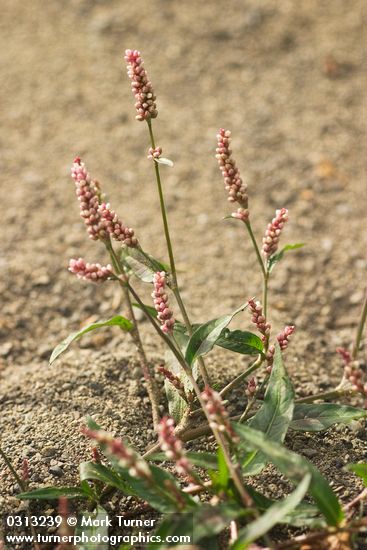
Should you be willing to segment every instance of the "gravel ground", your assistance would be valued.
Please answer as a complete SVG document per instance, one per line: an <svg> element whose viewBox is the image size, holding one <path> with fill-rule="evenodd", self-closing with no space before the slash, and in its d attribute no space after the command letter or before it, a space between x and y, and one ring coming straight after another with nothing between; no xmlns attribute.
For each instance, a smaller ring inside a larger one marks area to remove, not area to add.
<svg viewBox="0 0 367 550"><path fill-rule="evenodd" d="M230 212L214 156L216 130L221 126L232 129L235 158L249 187L251 215L258 239L277 208L284 206L291 211L283 242L305 242L307 247L290 255L276 270L270 293L271 320L276 330L291 322L298 328L285 362L300 396L331 388L339 379L342 369L334 347L349 345L355 329L366 278L367 258L366 205L366 38L367 3L363 0L325 2L280 0L210 0L206 2L154 0L147 2L72 0L24 3L18 0L3 0L0 39L2 124L0 131L0 165L2 177L0 212L5 232L0 260L0 409L1 445L19 468L24 456L30 461L32 485L76 483L79 462L89 458L89 445L78 432L85 416L92 415L107 428L132 440L141 451L154 441L146 393L141 381L139 365L131 343L111 328L87 337L50 368L47 359L55 344L80 325L121 312L120 295L111 283L97 288L75 279L65 270L70 257L82 256L91 261L107 261L101 246L87 240L69 176L70 163L77 152L85 159L91 173L102 182L114 207L136 232L145 249L161 259L166 255L151 166L146 159L148 140L146 125L135 122L132 97L121 56L125 48L140 48L156 91L159 115L155 123L157 142L176 166L162 170L183 295L193 320L200 322L231 311L250 296L259 295L260 279L251 247L239 223L221 220ZM362 424L317 435L299 435L287 443L310 459L327 475L345 502L359 491L358 482L341 468L347 463L367 459L365 428ZM246 362L221 351L209 359L211 372L216 381L228 381ZM0 464L0 509L2 513L22 509L13 480ZM157 365L163 358L163 349L145 322L141 325L149 359ZM290 488L286 482L269 468L258 481L277 497ZM237 325L249 329L248 316L242 316ZM242 403L234 400L233 411Z"/></svg>

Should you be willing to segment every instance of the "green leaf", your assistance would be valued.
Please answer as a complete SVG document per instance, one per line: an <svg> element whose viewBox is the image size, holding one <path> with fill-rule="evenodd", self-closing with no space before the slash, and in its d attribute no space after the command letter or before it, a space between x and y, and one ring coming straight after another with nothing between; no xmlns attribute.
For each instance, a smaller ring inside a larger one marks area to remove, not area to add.
<svg viewBox="0 0 367 550"><path fill-rule="evenodd" d="M242 311L247 307L247 303L239 308L233 313L210 321L202 325L194 332L189 341L186 352L185 357L186 360L190 366L200 357L210 352L223 331L231 321L235 315Z"/></svg>
<svg viewBox="0 0 367 550"><path fill-rule="evenodd" d="M85 498L89 498L90 494L86 490L81 487L46 487L27 492L18 494L17 498L24 500L34 500L38 499L43 500L49 500L58 499L61 497L67 497L68 499Z"/></svg>
<svg viewBox="0 0 367 550"><path fill-rule="evenodd" d="M103 538L107 541L108 539L108 514L100 505L92 512L83 512L75 530L75 536L79 536L83 540L88 542L78 543L77 550L108 550L109 546L108 542L104 542L103 543Z"/></svg>
<svg viewBox="0 0 367 550"><path fill-rule="evenodd" d="M224 329L215 344L221 347L232 351L238 353L246 355L256 355L263 352L263 343L258 336L250 332L238 330L232 331L228 329Z"/></svg>
<svg viewBox="0 0 367 550"><path fill-rule="evenodd" d="M193 525L193 536L195 544L204 538L213 536L218 534L226 528L231 521L244 516L250 513L249 510L245 510L236 503L225 502L214 506L207 504L202 504L198 510L194 512Z"/></svg>
<svg viewBox="0 0 367 550"><path fill-rule="evenodd" d="M367 487L367 463L357 463L353 464L349 464L344 468L348 471L354 472L356 475L362 479L365 486Z"/></svg>
<svg viewBox="0 0 367 550"><path fill-rule="evenodd" d="M269 439L261 432L241 424L233 423L233 427L240 437L242 442L265 455L267 459L273 463L282 473L296 484L300 482L308 472L312 475L309 491L313 497L320 511L325 517L329 525L335 526L340 524L344 517L341 507L337 498L330 487L327 481L315 467L308 460L297 454L287 449L279 443Z"/></svg>
<svg viewBox="0 0 367 550"><path fill-rule="evenodd" d="M114 487L118 489L124 494L129 496L133 494L131 489L121 476L120 476L111 468L98 463L92 462L82 462L79 467L80 473L80 477L81 481L88 480L98 481L102 482L111 487Z"/></svg>
<svg viewBox="0 0 367 550"><path fill-rule="evenodd" d="M282 259L284 254L286 251L298 249L306 245L304 244L306 243L297 243L293 244L290 244L283 247L279 252L274 254L269 258L268 265L268 269L269 273L270 273L278 262Z"/></svg>
<svg viewBox="0 0 367 550"><path fill-rule="evenodd" d="M311 504L302 502L295 509L291 511L279 521L279 523L286 524L298 527L308 526L314 528L324 528L326 525L325 521L320 516L317 507ZM259 511L264 512L277 502L268 498L254 489L249 485L245 485L246 490L250 495Z"/></svg>
<svg viewBox="0 0 367 550"><path fill-rule="evenodd" d="M250 543L261 537L265 534L278 523L280 523L302 500L306 494L311 481L311 474L307 473L294 491L283 500L272 504L264 514L241 530L238 535L238 539L230 546L231 550L243 550L247 548Z"/></svg>
<svg viewBox="0 0 367 550"><path fill-rule="evenodd" d="M204 469L211 469L216 470L218 467L218 463L217 456L212 453L202 452L186 451L186 456L190 461L194 465L200 467ZM147 460L155 462L163 462L168 460L166 454L162 452L151 454Z"/></svg>
<svg viewBox="0 0 367 550"><path fill-rule="evenodd" d="M347 424L354 420L367 417L367 410L349 406L330 403L314 404L300 403L296 403L294 408L293 419L290 425L291 430L315 432L325 430L334 424Z"/></svg>
<svg viewBox="0 0 367 550"><path fill-rule="evenodd" d="M87 333L103 327L114 326L118 326L124 331L128 331L132 330L133 326L132 322L120 315L118 315L108 320L96 322L88 325L84 327L80 330L72 333L64 340L58 345L57 345L53 351L48 364L51 364L63 353L67 350L71 343L77 340Z"/></svg>
<svg viewBox="0 0 367 550"><path fill-rule="evenodd" d="M174 165L173 161L167 158L161 157L153 159L159 164L165 165L169 167L173 167Z"/></svg>
<svg viewBox="0 0 367 550"><path fill-rule="evenodd" d="M169 273L170 269L167 265L157 260L148 254L137 248L129 248L129 254L125 256L125 261L133 273L140 279L144 282L150 283L153 282L154 273L164 271Z"/></svg>
<svg viewBox="0 0 367 550"><path fill-rule="evenodd" d="M258 430L264 433L269 439L274 441L283 442L292 419L294 406L294 390L283 363L279 345L276 345L273 368L270 377L262 406L248 423L251 428ZM267 463L266 457L257 450L247 453L242 463L242 468L244 475L253 475L259 473Z"/></svg>

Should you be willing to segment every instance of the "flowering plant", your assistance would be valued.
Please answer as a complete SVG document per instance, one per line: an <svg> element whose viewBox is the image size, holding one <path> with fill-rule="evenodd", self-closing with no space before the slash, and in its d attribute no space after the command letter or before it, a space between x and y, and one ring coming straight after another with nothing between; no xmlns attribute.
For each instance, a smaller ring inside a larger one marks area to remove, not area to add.
<svg viewBox="0 0 367 550"><path fill-rule="evenodd" d="M156 145L152 123L158 114L155 94L138 50L126 50L125 60L135 100L136 120L146 122L150 140L148 155L155 175L169 263L163 263L144 250L134 231L116 213L106 201L99 183L91 177L80 157L75 157L71 172L85 225L90 238L103 244L109 256L109 264L89 263L82 258L70 260L69 271L89 283L101 284L110 281L121 286L127 313L91 324L72 334L56 347L51 357L52 363L75 341L88 332L107 326L117 326L131 337L138 353L152 410L152 421L157 434L157 443L141 456L123 441L114 438L90 420L82 433L100 447L102 454L96 453L93 461L83 463L80 468L81 485L73 488L51 488L21 493L21 498L28 499L67 497L84 498L100 510L109 487L145 502L164 515L169 512L178 514L162 521L157 533L176 535L187 532L189 516L194 538L191 548L217 548L219 539L232 550L264 547L271 548L306 548L309 540L316 540L320 548L349 548L354 534L366 529L366 520L355 513L357 504L366 498L366 490L343 508L328 482L309 461L286 448L283 443L289 430L322 431L337 423L346 424L366 417L365 409L330 402L330 400L359 394L367 396L367 385L358 359L367 312L367 297L364 303L352 351L338 349L344 363L344 374L338 388L316 395L297 397L283 362L283 356L296 330L292 324L274 336L268 312L268 285L276 264L282 260L286 252L304 246L299 243L279 247L288 215L286 207L279 208L267 227L260 247L252 229L248 190L232 154L230 130L220 129L217 136L216 156L230 204L236 202L237 209L229 217L242 223L253 245L256 260L262 275L262 298L249 297L233 312L200 324L192 322L181 295L166 209L161 176L161 165L173 166L172 162L162 156L162 148ZM253 359L245 370L223 387L214 387L204 359L216 346ZM253 489L247 478L261 472L268 463L273 463L296 487L284 500L273 501ZM136 308L140 309L170 353L168 363L154 371L146 355L136 316ZM277 523L309 528L307 533L276 544L269 532ZM247 402L241 415L231 418L225 405L235 387L241 387ZM186 451L183 443L206 435L214 437L213 453ZM254 332L228 329L229 324L236 315L244 319L249 313ZM145 304L140 296L137 280L152 287L152 304ZM351 465L352 469L366 481L366 465ZM169 414L162 417L160 403L163 392L166 396ZM167 461L173 464L172 472L162 466ZM303 501L307 494L313 498L313 504ZM164 378L163 385L157 374Z"/></svg>

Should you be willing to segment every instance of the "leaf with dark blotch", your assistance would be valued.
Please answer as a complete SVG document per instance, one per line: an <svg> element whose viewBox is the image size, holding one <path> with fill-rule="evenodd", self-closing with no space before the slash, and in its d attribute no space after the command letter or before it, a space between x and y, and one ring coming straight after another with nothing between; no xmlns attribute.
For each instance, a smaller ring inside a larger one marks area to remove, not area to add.
<svg viewBox="0 0 367 550"><path fill-rule="evenodd" d="M78 331L74 332L71 334L57 346L54 349L50 358L49 363L52 364L61 354L67 350L71 343L77 340L87 333L96 330L100 328L112 326L118 326L121 330L126 331L132 330L133 326L132 322L121 315L118 315L108 320L95 322L84 327Z"/></svg>
<svg viewBox="0 0 367 550"><path fill-rule="evenodd" d="M272 462L283 474L296 484L300 482L308 472L311 474L311 479L309 492L313 497L320 511L325 517L329 525L335 526L340 524L343 519L344 515L338 500L327 481L316 468L313 464L303 457L285 448L283 445L268 438L261 432L241 424L233 423L234 428L241 440L241 442L265 455L268 461Z"/></svg>
<svg viewBox="0 0 367 550"><path fill-rule="evenodd" d="M354 473L363 480L365 486L367 487L367 463L358 463L354 464L349 464L344 468L348 471L350 471Z"/></svg>
<svg viewBox="0 0 367 550"><path fill-rule="evenodd" d="M251 427L262 432L271 440L280 442L284 441L289 426L292 419L294 406L294 390L283 363L282 357L279 345L276 345L273 368L270 377L262 406L248 424ZM242 460L242 468L244 475L253 475L259 473L267 463L266 457L257 450L245 454Z"/></svg>
<svg viewBox="0 0 367 550"><path fill-rule="evenodd" d="M270 529L280 522L299 505L306 494L311 481L311 474L307 473L294 491L284 499L271 505L265 513L254 521L250 523L238 533L238 537L234 544L231 545L231 550L243 550L247 548L249 544L266 534Z"/></svg>
<svg viewBox="0 0 367 550"><path fill-rule="evenodd" d="M306 245L304 244L306 243L297 243L293 244L290 244L285 246L278 252L274 254L269 258L268 265L268 269L269 273L272 271L275 266L283 257L285 252L292 250L298 249Z"/></svg>
<svg viewBox="0 0 367 550"><path fill-rule="evenodd" d="M67 497L68 499L85 498L90 498L90 494L81 487L46 487L37 489L27 492L18 494L17 498L24 500L56 500L62 497Z"/></svg>
<svg viewBox="0 0 367 550"><path fill-rule="evenodd" d="M216 345L234 352L246 355L257 355L263 352L263 342L258 336L250 332L238 330L231 331L228 329L224 329L224 330L216 341Z"/></svg>
<svg viewBox="0 0 367 550"><path fill-rule="evenodd" d="M233 313L210 321L197 328L191 337L188 344L185 356L187 363L191 366L199 357L204 355L211 351L222 332L236 315L247 307L247 303L239 308Z"/></svg>
<svg viewBox="0 0 367 550"><path fill-rule="evenodd" d="M301 403L296 403L290 428L294 430L314 432L325 430L334 424L348 424L354 420L362 419L367 417L367 410L349 406L330 403L313 404Z"/></svg>

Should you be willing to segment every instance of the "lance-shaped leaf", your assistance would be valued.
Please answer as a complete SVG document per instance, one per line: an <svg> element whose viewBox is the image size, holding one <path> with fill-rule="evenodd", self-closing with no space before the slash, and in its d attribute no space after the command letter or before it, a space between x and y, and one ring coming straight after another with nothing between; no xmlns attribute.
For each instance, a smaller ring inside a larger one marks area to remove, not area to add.
<svg viewBox="0 0 367 550"><path fill-rule="evenodd" d="M231 331L228 329L224 329L216 341L216 345L240 354L247 355L257 355L263 352L263 342L258 336L250 332L238 330Z"/></svg>
<svg viewBox="0 0 367 550"><path fill-rule="evenodd" d="M58 345L54 349L50 358L49 363L52 364L61 354L67 350L71 343L81 338L83 335L95 330L105 327L114 326L118 326L121 330L126 331L132 330L133 326L132 322L121 315L118 315L108 320L95 322L84 327L78 331L72 333L64 340Z"/></svg>
<svg viewBox="0 0 367 550"><path fill-rule="evenodd" d="M176 425L179 424L182 418L188 409L188 403L183 398L175 387L167 380L165 380L164 384L168 405L169 413L174 420ZM181 380L185 389L185 392L192 390L192 384L175 356L170 350L167 350L165 356L165 361L170 371ZM175 333L175 339L184 355L189 340L189 336L182 332Z"/></svg>
<svg viewBox="0 0 367 550"><path fill-rule="evenodd" d="M290 244L285 246L278 252L274 254L269 258L268 265L268 269L269 273L273 270L275 266L283 257L285 253L286 252L292 250L298 249L306 245L304 244L306 243L296 243L294 244Z"/></svg>
<svg viewBox="0 0 367 550"><path fill-rule="evenodd" d="M51 500L58 499L61 497L67 497L68 499L91 498L91 491L86 489L83 485L79 487L46 487L37 489L27 492L18 494L17 498L24 500Z"/></svg>
<svg viewBox="0 0 367 550"><path fill-rule="evenodd" d="M102 464L97 463L93 462L84 462L79 465L80 477L81 481L91 480L95 481L99 481L111 487L114 487L120 490L123 494L128 495L134 495L134 493L129 486L122 477L117 474L113 469Z"/></svg>
<svg viewBox="0 0 367 550"><path fill-rule="evenodd" d="M249 421L248 425L254 429L261 431L271 440L280 442L284 441L289 426L293 416L294 402L294 390L283 363L279 345L276 345L273 367L265 395L264 402L253 418ZM253 475L259 473L266 464L267 460L265 456L257 450L246 454L242 461L242 467L244 475Z"/></svg>
<svg viewBox="0 0 367 550"><path fill-rule="evenodd" d="M320 511L325 517L329 525L336 526L340 524L344 516L339 501L326 480L316 468L313 464L303 457L287 449L281 444L271 440L265 436L262 432L241 424L233 423L233 427L239 436L242 442L265 455L267 459L275 465L282 473L296 484L304 478L307 473L311 474L311 480L309 488L309 492L313 497Z"/></svg>
<svg viewBox="0 0 367 550"><path fill-rule="evenodd" d="M301 431L316 432L325 430L334 424L347 424L353 421L367 417L367 410L349 406L330 403L314 404L300 403L296 403L290 428L294 430Z"/></svg>
<svg viewBox="0 0 367 550"><path fill-rule="evenodd" d="M236 315L247 307L247 302L231 314L222 316L222 317L212 320L198 327L191 337L187 346L185 357L186 360L190 366L200 357L210 352L216 343L222 332L226 328L233 318Z"/></svg>
<svg viewBox="0 0 367 550"><path fill-rule="evenodd" d="M277 524L283 521L299 504L307 493L311 480L311 474L307 473L294 491L283 500L273 503L264 514L254 521L249 524L239 532L238 537L234 544L231 545L231 550L245 550L250 543L261 537Z"/></svg>

